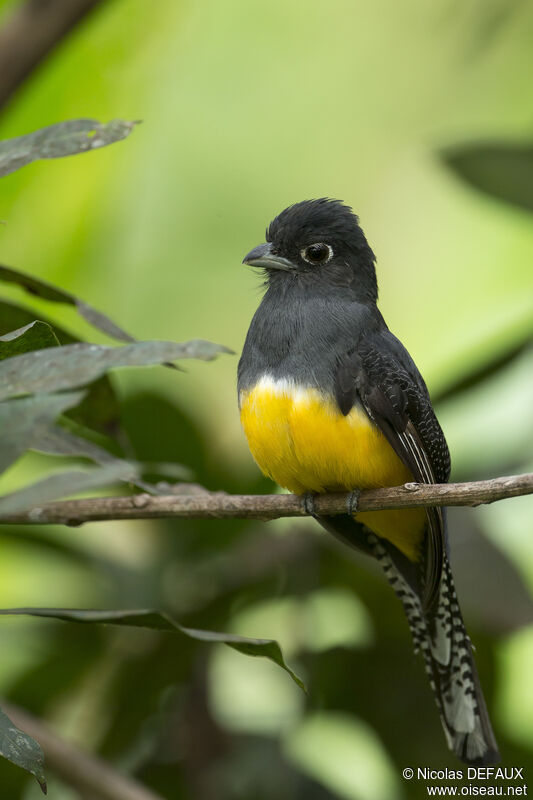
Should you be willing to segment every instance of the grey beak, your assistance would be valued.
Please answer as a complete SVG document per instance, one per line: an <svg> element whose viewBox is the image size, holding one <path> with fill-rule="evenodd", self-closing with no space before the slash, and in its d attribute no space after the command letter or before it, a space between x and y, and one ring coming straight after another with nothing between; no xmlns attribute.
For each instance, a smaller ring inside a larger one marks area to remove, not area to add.
<svg viewBox="0 0 533 800"><path fill-rule="evenodd" d="M275 269L287 271L292 271L296 269L295 265L291 261L287 259L272 253L272 243L265 243L256 247L247 254L243 260L243 264L255 267L260 267L268 269Z"/></svg>

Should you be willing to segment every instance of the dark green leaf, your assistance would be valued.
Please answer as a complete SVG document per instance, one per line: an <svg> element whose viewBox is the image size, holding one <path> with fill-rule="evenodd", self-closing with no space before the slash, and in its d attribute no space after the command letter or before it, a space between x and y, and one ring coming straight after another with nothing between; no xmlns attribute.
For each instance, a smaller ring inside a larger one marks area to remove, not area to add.
<svg viewBox="0 0 533 800"><path fill-rule="evenodd" d="M118 397L108 376L103 376L89 385L80 404L71 409L67 413L68 417L78 424L106 436L117 436L121 442L120 417L120 406Z"/></svg>
<svg viewBox="0 0 533 800"><path fill-rule="evenodd" d="M0 280L7 283L14 283L33 295L52 302L64 303L75 307L82 317L95 328L120 341L133 342L134 338L117 325L105 315L70 293L25 273L0 264Z"/></svg>
<svg viewBox="0 0 533 800"><path fill-rule="evenodd" d="M66 390L83 386L102 376L107 370L121 366L143 366L159 364L184 358L198 358L210 361L222 352L231 352L225 347L202 340L193 340L185 343L177 343L161 341L149 341L139 342L115 348L81 343L29 353L0 362L0 399L19 395Z"/></svg>
<svg viewBox="0 0 533 800"><path fill-rule="evenodd" d="M1 615L20 614L51 618L81 623L95 623L147 628L180 633L188 637L199 641L225 644L241 653L256 657L264 657L272 661L286 671L297 685L305 691L305 685L285 663L279 644L274 640L249 638L229 634L183 627L167 614L156 610L143 609L139 610L94 610L72 609L30 608L16 608L14 609L0 609Z"/></svg>
<svg viewBox="0 0 533 800"><path fill-rule="evenodd" d="M16 330L12 331L0 337L0 360L18 355L35 350L39 350L59 346L59 341L51 326L41 320L36 320Z"/></svg>
<svg viewBox="0 0 533 800"><path fill-rule="evenodd" d="M30 447L48 429L53 426L56 419L61 413L77 404L84 396L84 392L72 392L59 394L40 394L30 397L13 399L0 403L0 429L2 433L2 446L0 450L0 472L2 472Z"/></svg>
<svg viewBox="0 0 533 800"><path fill-rule="evenodd" d="M443 153L443 157L447 164L466 181L478 190L529 211L533 211L533 144L488 143L486 144L473 144L448 148Z"/></svg>
<svg viewBox="0 0 533 800"><path fill-rule="evenodd" d="M131 132L137 123L117 119L103 125L94 119L76 119L55 124L16 138L0 141L0 177L5 176L36 160L58 158L77 154L100 148L126 138Z"/></svg>
<svg viewBox="0 0 533 800"><path fill-rule="evenodd" d="M45 503L74 494L112 485L120 481L134 482L138 476L134 466L129 462L117 460L111 463L88 470L74 470L54 474L17 491L0 497L0 515L18 514L34 509Z"/></svg>
<svg viewBox="0 0 533 800"><path fill-rule="evenodd" d="M16 727L6 714L0 708L0 755L35 776L44 794L46 794L46 781L44 773L44 756L40 745L28 735Z"/></svg>

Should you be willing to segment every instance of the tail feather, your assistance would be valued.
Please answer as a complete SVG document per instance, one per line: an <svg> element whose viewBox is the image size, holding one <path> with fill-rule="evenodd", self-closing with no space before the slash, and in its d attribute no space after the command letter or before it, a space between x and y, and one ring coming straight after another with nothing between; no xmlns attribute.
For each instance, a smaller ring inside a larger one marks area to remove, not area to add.
<svg viewBox="0 0 533 800"><path fill-rule="evenodd" d="M466 763L477 765L496 763L500 757L491 725L473 657L470 641L465 629L454 586L448 559L444 557L443 573L438 599L430 610L423 610L421 595L406 578L392 554L388 544L370 532L366 540L375 557L381 565L390 584L402 602L408 620L416 650L422 653L429 680L434 693L449 747Z"/></svg>

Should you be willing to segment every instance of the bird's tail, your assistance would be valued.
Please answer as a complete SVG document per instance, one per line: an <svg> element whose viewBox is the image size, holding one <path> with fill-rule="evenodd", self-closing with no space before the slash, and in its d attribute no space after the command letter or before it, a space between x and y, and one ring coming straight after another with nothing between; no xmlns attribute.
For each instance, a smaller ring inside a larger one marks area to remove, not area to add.
<svg viewBox="0 0 533 800"><path fill-rule="evenodd" d="M413 637L415 648L422 653L431 686L434 692L448 744L460 759L469 764L480 765L495 763L501 759L492 729L473 657L471 645L462 618L448 560L445 555L440 592L437 600L430 611L423 609L420 594L407 578L405 571L387 542L370 533L367 538L367 544L381 565L390 584L402 602Z"/></svg>

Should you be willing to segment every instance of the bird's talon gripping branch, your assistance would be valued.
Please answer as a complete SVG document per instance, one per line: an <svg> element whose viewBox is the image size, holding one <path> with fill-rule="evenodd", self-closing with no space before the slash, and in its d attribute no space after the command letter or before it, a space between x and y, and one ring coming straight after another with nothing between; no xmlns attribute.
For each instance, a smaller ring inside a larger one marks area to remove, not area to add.
<svg viewBox="0 0 533 800"><path fill-rule="evenodd" d="M302 506L305 513L311 516L316 518L317 514L315 508L314 493L310 491L305 493L302 497Z"/></svg>
<svg viewBox="0 0 533 800"><path fill-rule="evenodd" d="M346 504L348 512L351 516L355 515L358 509L358 504L361 492L361 490L352 490L347 497Z"/></svg>

